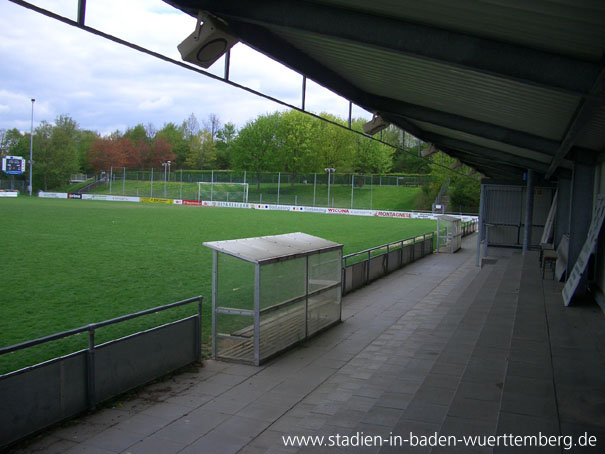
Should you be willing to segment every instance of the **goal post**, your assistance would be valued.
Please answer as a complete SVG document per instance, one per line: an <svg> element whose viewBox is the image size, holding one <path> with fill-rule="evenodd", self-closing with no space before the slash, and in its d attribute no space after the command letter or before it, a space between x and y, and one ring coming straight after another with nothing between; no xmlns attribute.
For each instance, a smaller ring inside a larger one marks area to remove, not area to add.
<svg viewBox="0 0 605 454"><path fill-rule="evenodd" d="M213 201L239 202L248 203L248 183L231 183L209 182L198 182L198 195L197 200L200 201L204 200Z"/></svg>

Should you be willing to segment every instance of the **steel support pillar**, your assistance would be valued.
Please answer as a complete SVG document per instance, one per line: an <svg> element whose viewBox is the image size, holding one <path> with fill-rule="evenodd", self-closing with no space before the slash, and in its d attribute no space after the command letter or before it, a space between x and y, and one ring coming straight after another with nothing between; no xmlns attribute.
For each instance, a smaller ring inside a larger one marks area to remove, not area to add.
<svg viewBox="0 0 605 454"><path fill-rule="evenodd" d="M532 169L528 169L527 174L526 202L525 211L525 216L524 237L523 244L522 255L525 256L527 252L531 247L532 227L533 214L534 198L534 174Z"/></svg>
<svg viewBox="0 0 605 454"><path fill-rule="evenodd" d="M569 222L571 198L571 178L558 177L557 194L557 206L554 229L554 245L556 249L559 245L561 239L565 234L569 234Z"/></svg>
<svg viewBox="0 0 605 454"><path fill-rule="evenodd" d="M593 156L576 156L571 183L571 194L569 216L569 244L567 268L567 276L569 276L578 258L586 239L592 218L594 181L595 165ZM580 295L587 292L587 280L584 274L577 288L576 295Z"/></svg>

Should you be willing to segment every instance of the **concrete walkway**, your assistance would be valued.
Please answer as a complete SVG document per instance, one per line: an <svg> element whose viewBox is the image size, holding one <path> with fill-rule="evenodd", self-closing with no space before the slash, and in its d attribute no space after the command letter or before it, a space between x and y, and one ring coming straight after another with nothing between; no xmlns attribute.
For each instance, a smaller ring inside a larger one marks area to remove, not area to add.
<svg viewBox="0 0 605 454"><path fill-rule="evenodd" d="M330 452L402 452L410 449L406 442L402 447L387 447L391 434L407 439L411 435L477 435L518 434L579 435L585 432L597 437L602 450L605 446L605 336L603 317L596 304L564 309L560 299L560 284L540 280L536 255L530 254L525 260L512 250L489 251L499 259L481 270L475 267L475 236L465 239L462 252L436 255L421 260L344 298L343 323L260 368L207 360L204 367L147 387L131 398L49 432L13 452L164 454ZM286 448L281 437L289 435L361 435L384 437L383 445L351 448ZM492 448L436 447L416 447L413 452L492 452ZM539 452L570 452L557 448L542 448Z"/></svg>

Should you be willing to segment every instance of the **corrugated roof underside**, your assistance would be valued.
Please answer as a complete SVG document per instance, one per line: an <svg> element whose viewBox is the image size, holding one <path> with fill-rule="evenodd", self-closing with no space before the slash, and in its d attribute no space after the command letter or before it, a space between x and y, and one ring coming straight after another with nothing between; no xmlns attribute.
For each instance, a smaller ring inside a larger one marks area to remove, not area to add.
<svg viewBox="0 0 605 454"><path fill-rule="evenodd" d="M514 156L523 157L547 164L551 161L552 157L532 150L511 145L458 131L432 124L418 121L412 121L416 126L426 132L437 134L476 145L486 148L486 154L488 156L487 149L491 149L504 152Z"/></svg>
<svg viewBox="0 0 605 454"><path fill-rule="evenodd" d="M320 0L317 2L389 17L392 17L469 34L590 60L597 61L602 58L602 50L605 45L605 27L602 22L602 18L605 13L605 3L601 0L442 0L401 0L396 2L389 0Z"/></svg>
<svg viewBox="0 0 605 454"><path fill-rule="evenodd" d="M271 29L274 33L365 91L374 94L478 120L512 129L530 133L554 140L560 140L579 102L577 97L492 76L452 67L444 64L322 36L284 29Z"/></svg>

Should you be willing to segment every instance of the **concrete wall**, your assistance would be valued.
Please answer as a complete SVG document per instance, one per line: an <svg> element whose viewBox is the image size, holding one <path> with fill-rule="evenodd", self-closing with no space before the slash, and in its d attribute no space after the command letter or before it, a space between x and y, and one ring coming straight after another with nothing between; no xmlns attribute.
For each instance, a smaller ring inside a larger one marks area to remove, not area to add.
<svg viewBox="0 0 605 454"><path fill-rule="evenodd" d="M138 333L97 347L92 359L87 350L81 351L12 373L0 376L0 448L89 409L91 403L96 404L193 362L198 358L200 330L198 317L194 316L183 320Z"/></svg>

